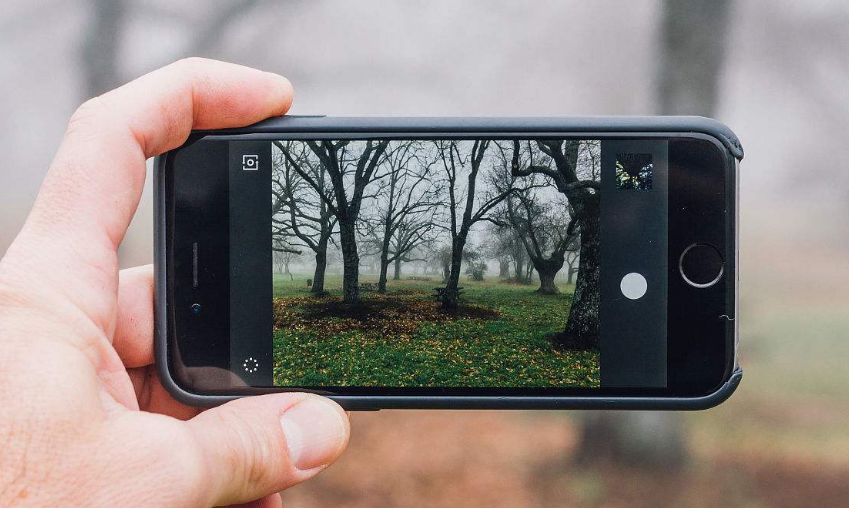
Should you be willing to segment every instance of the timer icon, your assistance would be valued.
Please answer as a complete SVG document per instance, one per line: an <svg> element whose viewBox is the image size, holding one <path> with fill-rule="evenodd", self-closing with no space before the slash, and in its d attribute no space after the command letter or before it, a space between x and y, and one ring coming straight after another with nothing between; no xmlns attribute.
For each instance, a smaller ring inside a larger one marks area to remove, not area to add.
<svg viewBox="0 0 849 508"><path fill-rule="evenodd" d="M243 362L243 367L246 372L252 374L258 372L259 363L256 359L252 357L247 357Z"/></svg>

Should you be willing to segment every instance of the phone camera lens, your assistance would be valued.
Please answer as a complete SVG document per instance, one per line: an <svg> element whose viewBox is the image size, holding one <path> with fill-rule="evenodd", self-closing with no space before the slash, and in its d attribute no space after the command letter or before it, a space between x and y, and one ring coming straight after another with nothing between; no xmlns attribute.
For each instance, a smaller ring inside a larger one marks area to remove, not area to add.
<svg viewBox="0 0 849 508"><path fill-rule="evenodd" d="M193 314L198 315L201 311L201 305L197 303L195 303L191 305L191 309L193 313Z"/></svg>

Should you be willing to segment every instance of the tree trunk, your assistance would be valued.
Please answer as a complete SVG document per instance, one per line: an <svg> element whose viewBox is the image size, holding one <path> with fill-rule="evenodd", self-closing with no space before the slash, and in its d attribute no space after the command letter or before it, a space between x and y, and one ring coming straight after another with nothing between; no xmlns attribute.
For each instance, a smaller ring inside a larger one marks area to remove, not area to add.
<svg viewBox="0 0 849 508"><path fill-rule="evenodd" d="M462 257L465 241L465 239L458 239L455 244L452 254L449 277L447 286L453 289L457 288L459 284L459 280L462 266Z"/></svg>
<svg viewBox="0 0 849 508"><path fill-rule="evenodd" d="M388 250L385 243L384 247L381 253L379 277L378 288L378 293L386 293L388 266L390 262L388 258Z"/></svg>
<svg viewBox="0 0 849 508"><path fill-rule="evenodd" d="M599 317L600 299L600 221L597 194L581 200L570 199L576 209L583 208L579 221L580 231L580 258L575 290L573 296L570 310L565 329L556 338L559 346L566 349L594 349L599 347L600 333Z"/></svg>
<svg viewBox="0 0 849 508"><path fill-rule="evenodd" d="M510 275L509 271L510 265L508 260L499 259L499 279L509 279Z"/></svg>
<svg viewBox="0 0 849 508"><path fill-rule="evenodd" d="M583 432L576 455L577 462L586 465L610 462L641 468L651 467L663 469L678 469L687 461L688 453L684 437L685 432L680 420L675 413L665 412L621 411L590 412L582 415L582 424Z"/></svg>
<svg viewBox="0 0 849 508"><path fill-rule="evenodd" d="M551 258L539 260L534 262L534 266L540 278L540 286L537 292L541 294L551 295L555 295L560 293L554 281L557 274L562 267L564 260L555 253Z"/></svg>
<svg viewBox="0 0 849 508"><path fill-rule="evenodd" d="M699 115L710 116L714 113L726 56L732 5L732 0L665 0L663 4L660 31L660 50L656 89L660 115Z"/></svg>
<svg viewBox="0 0 849 508"><path fill-rule="evenodd" d="M725 55L731 5L730 0L666 0L663 5L661 32L661 50L657 89L660 114L678 114L711 116L714 111ZM585 413L582 423L583 432L578 449L578 460L584 463L602 461L666 468L680 468L689 458L681 415L671 412L645 412L641 411L613 412ZM583 248L579 264L583 265Z"/></svg>
<svg viewBox="0 0 849 508"><path fill-rule="evenodd" d="M84 79L84 99L90 99L114 88L124 82L120 73L119 54L121 46L119 42L127 19L128 4L127 0L98 0L91 2L93 9L90 15L89 26L82 32L85 36L82 43L82 59Z"/></svg>
<svg viewBox="0 0 849 508"><path fill-rule="evenodd" d="M576 271L572 263L571 265L571 262L568 266L567 281L567 285L572 285L574 282L574 276Z"/></svg>
<svg viewBox="0 0 849 508"><path fill-rule="evenodd" d="M521 256L515 256L514 259L514 267L515 281L518 283L525 283L525 276L524 261Z"/></svg>
<svg viewBox="0 0 849 508"><path fill-rule="evenodd" d="M343 258L343 301L347 304L355 304L359 302L358 272L359 272L359 259L356 240L355 228L353 222L344 222L340 220L339 224L341 247Z"/></svg>
<svg viewBox="0 0 849 508"><path fill-rule="evenodd" d="M450 269L446 284L445 293L446 297L442 299L442 307L446 309L452 309L457 307L457 298L456 298L462 264L462 256L466 240L465 236L458 236L452 243L452 251Z"/></svg>
<svg viewBox="0 0 849 508"><path fill-rule="evenodd" d="M315 257L316 266L314 271L313 284L310 292L313 294L320 295L325 293L324 286L325 274L327 263L327 238L323 238L319 242Z"/></svg>
<svg viewBox="0 0 849 508"><path fill-rule="evenodd" d="M727 49L727 35L730 25L731 0L666 0L663 4L662 22L660 28L660 50L656 90L660 114L678 114L711 116L714 112ZM583 421L583 434L579 448L579 459L584 462L604 460L666 468L677 468L687 461L688 454L682 418L675 412L589 412Z"/></svg>
<svg viewBox="0 0 849 508"><path fill-rule="evenodd" d="M401 276L401 261L400 257L394 260L394 271L393 280L399 280L401 279L400 274Z"/></svg>
<svg viewBox="0 0 849 508"><path fill-rule="evenodd" d="M378 293L385 293L387 284L387 276L389 261L382 256L380 263L380 267L378 287Z"/></svg>
<svg viewBox="0 0 849 508"><path fill-rule="evenodd" d="M387 215L386 219L381 247L380 268L379 282L378 287L378 292L382 293L386 293L387 275L389 260L389 251L391 239L391 220Z"/></svg>

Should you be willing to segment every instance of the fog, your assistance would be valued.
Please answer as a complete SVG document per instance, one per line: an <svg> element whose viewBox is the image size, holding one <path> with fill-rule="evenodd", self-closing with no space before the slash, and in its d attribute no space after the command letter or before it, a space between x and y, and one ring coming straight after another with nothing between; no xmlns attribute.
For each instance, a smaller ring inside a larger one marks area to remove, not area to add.
<svg viewBox="0 0 849 508"><path fill-rule="evenodd" d="M4 252L21 227L74 109L101 86L118 84L182 56L199 55L232 61L287 75L296 87L292 114L401 115L567 115L652 114L658 111L658 33L663 2L571 1L506 2L441 0L401 2L259 1L232 2L110 1L5 0L0 7L0 152L6 157L0 169L0 248ZM696 454L713 465L729 450L750 449L769 464L778 457L802 458L849 467L849 458L834 452L847 438L841 415L832 418L820 446L784 429L792 427L802 433L821 431L795 420L778 424L750 409L767 399L781 402L777 415L798 407L798 399L786 399L777 370L802 377L831 365L833 377L815 377L792 392L812 404L808 412L822 416L835 404L845 409L845 398L824 396L846 379L846 366L829 360L848 353L834 338L848 337L849 267L849 5L846 1L784 2L741 0L732 4L715 118L733 128L747 153L741 166L740 257L742 352L753 368L729 407L689 419ZM149 176L146 192L120 253L123 267L152 262L152 202ZM375 440L380 427L394 423L416 434L424 427L433 440L452 432L469 437L478 431L432 414L417 424L414 416L362 417L364 437ZM344 485L371 452L364 446L324 484L331 494L301 489L290 500L305 505L347 499ZM776 428L774 447L752 448L758 439L738 442L727 436ZM411 478L461 474L432 457ZM478 423L528 430L510 417L487 415ZM122 7L115 37L105 36L103 20ZM400 492L394 498L372 485L373 500L410 505ZM404 471L417 461L401 452L386 463ZM535 490L518 479L511 499L527 500ZM796 351L797 338L810 341L792 361L779 358L780 351Z"/></svg>

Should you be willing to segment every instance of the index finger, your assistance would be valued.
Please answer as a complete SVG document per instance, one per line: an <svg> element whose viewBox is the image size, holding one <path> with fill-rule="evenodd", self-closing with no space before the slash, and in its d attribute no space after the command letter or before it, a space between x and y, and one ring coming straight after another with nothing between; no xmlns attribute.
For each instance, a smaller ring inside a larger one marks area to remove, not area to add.
<svg viewBox="0 0 849 508"><path fill-rule="evenodd" d="M15 257L13 271L30 285L34 278L47 276L76 297L97 299L100 292L90 291L92 287L116 292L117 250L139 202L145 178L145 159L181 145L193 129L207 129L242 126L285 113L291 105L293 94L291 84L281 76L233 64L193 58L176 62L85 103L72 117L63 141L39 193L27 223L6 257ZM96 305L106 303L94 300L84 303Z"/></svg>
<svg viewBox="0 0 849 508"><path fill-rule="evenodd" d="M136 208L144 180L144 160L176 147L186 140L192 129L209 129L247 125L269 117L284 114L291 105L293 94L291 84L281 76L229 63L193 58L176 62L85 103L72 117L64 140L37 200L34 212L48 214L53 225L64 216L74 223L81 220L96 233L105 231L117 247ZM73 195L76 199L72 210L58 210L56 205L68 200L56 199L57 190L63 196Z"/></svg>

